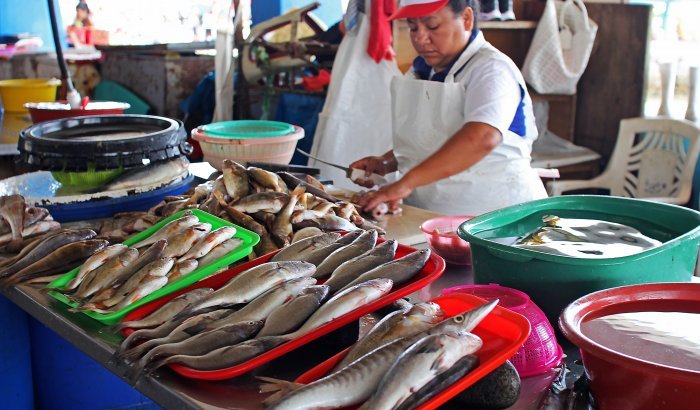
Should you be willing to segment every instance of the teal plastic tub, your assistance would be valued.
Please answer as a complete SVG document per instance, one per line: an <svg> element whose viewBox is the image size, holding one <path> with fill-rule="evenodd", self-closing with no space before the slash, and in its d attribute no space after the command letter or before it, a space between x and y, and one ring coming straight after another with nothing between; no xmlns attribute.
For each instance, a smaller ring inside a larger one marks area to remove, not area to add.
<svg viewBox="0 0 700 410"><path fill-rule="evenodd" d="M509 207L479 216L464 223L458 228L458 235L471 244L474 280L478 284L496 283L523 291L545 312L551 323L555 325L560 312L571 302L589 293L618 286L657 282L689 282L694 273L700 239L700 212L677 206L629 198L583 195L570 195L543 199ZM515 247L500 242L514 242L507 240L496 241L497 238L516 238L542 226L542 216L550 214L565 218L599 219L627 225L635 228L645 235L661 241L662 245L631 256L611 258L589 259L560 256Z"/></svg>
<svg viewBox="0 0 700 410"><path fill-rule="evenodd" d="M114 324L132 310L149 302L184 288L249 255L252 251L253 246L261 240L257 234L227 221L200 210L192 209L195 216L202 222L210 223L213 230L226 226L234 226L236 230L235 238L239 238L243 241L241 245L230 253L210 264L199 268L187 275L116 312L105 314L89 311L83 311L83 313L105 324ZM169 222L182 216L187 210L183 210L161 221L147 230L133 236L124 242L125 245L131 246L149 237ZM77 267L49 284L48 288L61 288L67 285L75 276L81 267ZM78 307L77 303L71 301L63 294L57 291L51 291L47 294L72 307Z"/></svg>

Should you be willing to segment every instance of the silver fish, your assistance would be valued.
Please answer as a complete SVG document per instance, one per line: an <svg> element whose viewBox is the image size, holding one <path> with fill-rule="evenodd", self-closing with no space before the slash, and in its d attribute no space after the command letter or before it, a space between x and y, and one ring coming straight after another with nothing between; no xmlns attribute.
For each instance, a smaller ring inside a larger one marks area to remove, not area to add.
<svg viewBox="0 0 700 410"><path fill-rule="evenodd" d="M116 356L130 362L140 357L151 349L162 344L179 342L199 333L210 323L220 319L231 313L229 309L218 310L194 315L183 320L175 320L167 322L160 326L154 329L143 329L133 333L123 341ZM141 339L151 339L137 346L131 347L133 342Z"/></svg>
<svg viewBox="0 0 700 410"><path fill-rule="evenodd" d="M336 370L341 369L358 358L379 347L399 339L412 336L428 329L440 322L444 319L444 314L439 305L432 302L418 303L412 307L407 311L396 311L391 313L375 324L368 334L353 345L351 349L335 367Z"/></svg>
<svg viewBox="0 0 700 410"><path fill-rule="evenodd" d="M241 226L254 232L260 236L264 235L267 231L265 227L250 216L244 213L237 210L224 201L219 195L217 198L221 207L225 212L228 217L225 218L236 224Z"/></svg>
<svg viewBox="0 0 700 410"><path fill-rule="evenodd" d="M122 244L116 244L107 247L104 249L96 253L85 261L74 278L63 290L72 290L77 288L89 272L103 265L110 259L119 255L125 251L128 247Z"/></svg>
<svg viewBox="0 0 700 410"><path fill-rule="evenodd" d="M360 235L357 239L350 244L333 252L324 260L317 267L314 277L318 278L328 276L343 263L360 255L372 249L376 243L378 235L376 231L372 230L373 231L366 231Z"/></svg>
<svg viewBox="0 0 700 410"><path fill-rule="evenodd" d="M291 245L283 249L272 257L270 261L299 260L305 260L305 257L315 251L315 250L323 248L333 243L340 237L340 233L325 233L302 240Z"/></svg>
<svg viewBox="0 0 700 410"><path fill-rule="evenodd" d="M457 361L451 368L437 376L411 395L398 406L397 410L414 410L461 379L479 366L479 357L473 354L470 354ZM560 409L560 407L555 408Z"/></svg>
<svg viewBox="0 0 700 410"><path fill-rule="evenodd" d="M161 239L165 239L186 228L193 226L199 222L198 218L190 211L185 211L181 217L172 221L165 225L160 229L149 237L133 245L134 248L139 248L150 245Z"/></svg>
<svg viewBox="0 0 700 410"><path fill-rule="evenodd" d="M344 262L333 271L330 278L324 284L329 286L332 292L339 290L357 278L362 274L383 264L389 262L394 258L398 244L395 240L389 240L373 248L362 254Z"/></svg>
<svg viewBox="0 0 700 410"><path fill-rule="evenodd" d="M10 243L12 247L17 247L21 244L22 238L22 232L24 227L24 223L26 203L24 197L19 195L0 196L0 215L7 223L10 227L11 230ZM19 247L15 250L19 251Z"/></svg>
<svg viewBox="0 0 700 410"><path fill-rule="evenodd" d="M410 346L427 335L446 333L453 333L459 335L467 335L495 306L497 300L485 304L464 313L445 320L430 329L413 336L400 339L380 347L355 360L346 367L316 381L303 386L283 397L281 401L274 404L270 409L279 410L309 408L339 408L363 403L375 392L379 383L399 356ZM273 379L262 379L270 382L274 385L277 382ZM271 386L263 388L267 391L272 390Z"/></svg>
<svg viewBox="0 0 700 410"><path fill-rule="evenodd" d="M164 276L147 275L134 290L123 298L121 302L112 309L114 311L118 311L147 296L166 285L168 281L168 278Z"/></svg>
<svg viewBox="0 0 700 410"><path fill-rule="evenodd" d="M321 230L315 227L309 227L307 228L303 228L295 232L292 239L292 244L296 243L304 239L315 236L323 234Z"/></svg>
<svg viewBox="0 0 700 410"><path fill-rule="evenodd" d="M315 270L315 266L306 262L296 261L286 261L284 262L272 262L259 265L239 274L222 287L207 297L197 305L197 309L203 309L218 306L229 306L241 303L247 303L263 293L272 287L278 285L286 280L298 278L312 275Z"/></svg>
<svg viewBox="0 0 700 410"><path fill-rule="evenodd" d="M199 266L203 267L208 265L214 262L224 256L231 253L240 246L243 242L243 240L239 238L232 238L225 241L211 250L208 254L198 259Z"/></svg>
<svg viewBox="0 0 700 410"><path fill-rule="evenodd" d="M184 157L178 157L178 158L132 169L100 188L101 191L123 190L126 189L137 188L147 184L167 183L179 177L186 175L188 172L189 161Z"/></svg>
<svg viewBox="0 0 700 410"><path fill-rule="evenodd" d="M174 235L167 240L167 246L163 252L163 257L179 257L185 254L189 250L190 250L195 243L206 235L211 229L211 224L205 223L198 223Z"/></svg>
<svg viewBox="0 0 700 410"><path fill-rule="evenodd" d="M288 303L295 297L301 293L304 288L316 284L316 279L309 277L302 277L283 282L278 286L269 290L251 301L239 310L233 313L225 318L210 324L206 330L210 330L228 324L246 321L264 321L275 309Z"/></svg>
<svg viewBox="0 0 700 410"><path fill-rule="evenodd" d="M305 260L315 265L319 265L324 260L332 253L338 249L351 243L365 231L357 230L345 235L341 237L336 241L325 247L319 248L309 253L305 256Z"/></svg>
<svg viewBox="0 0 700 410"><path fill-rule="evenodd" d="M171 271L167 273L168 283L172 283L189 274L196 270L200 263L196 260L190 259L175 264Z"/></svg>
<svg viewBox="0 0 700 410"><path fill-rule="evenodd" d="M102 289L108 287L108 283L111 283L113 278L138 258L138 250L134 248L129 248L114 258L110 259L107 263L96 269L89 272L79 286L75 294L71 298L75 300L80 300L85 299L93 295Z"/></svg>
<svg viewBox="0 0 700 410"><path fill-rule="evenodd" d="M446 334L427 335L412 345L403 353L397 359L388 370L377 388L376 393L360 408L365 409L387 409L394 410L413 393L438 376L449 369L460 359L479 350L483 344L482 340L474 334L468 333L462 335Z"/></svg>
<svg viewBox="0 0 700 410"><path fill-rule="evenodd" d="M371 303L390 292L393 284L390 279L381 278L372 280L356 285L341 292L334 296L325 303L316 311L311 316L294 334L298 337L320 326L346 314L356 309L361 306Z"/></svg>
<svg viewBox="0 0 700 410"><path fill-rule="evenodd" d="M49 236L42 241L21 259L10 265L3 267L0 271L0 277L11 275L36 262L43 258L57 249L67 244L78 241L95 238L96 234L92 229L79 229L77 230L66 230Z"/></svg>
<svg viewBox="0 0 700 410"><path fill-rule="evenodd" d="M111 307L118 303L139 287L141 282L148 276L158 277L159 276L165 276L172 268L175 262L174 258L168 257L162 257L146 265L126 280L118 289L114 297L110 300L105 301L104 305L107 307Z"/></svg>
<svg viewBox="0 0 700 410"><path fill-rule="evenodd" d="M328 214L328 210L322 210L304 209L300 210L294 211L291 219L292 224L299 224L304 221L317 219L322 217Z"/></svg>
<svg viewBox="0 0 700 410"><path fill-rule="evenodd" d="M43 276L48 276L63 272L67 269L72 269L79 265L85 259L107 246L110 242L100 239L90 239L67 244L55 250L41 259L8 277L4 278L0 287L11 286L21 282Z"/></svg>
<svg viewBox="0 0 700 410"><path fill-rule="evenodd" d="M255 167L248 167L249 176L253 179L265 189L269 189L276 192L288 192L287 186L277 174Z"/></svg>
<svg viewBox="0 0 700 410"><path fill-rule="evenodd" d="M223 179L226 191L232 202L234 202L248 195L249 191L249 180L246 168L236 162L226 159L223 163Z"/></svg>
<svg viewBox="0 0 700 410"><path fill-rule="evenodd" d="M45 219L50 215L47 209L39 207L27 207L24 212L25 212L24 218L23 229L23 237L28 236L24 234L26 229L39 222ZM11 233L11 227L4 219L0 218L0 234Z"/></svg>
<svg viewBox="0 0 700 410"><path fill-rule="evenodd" d="M362 403L372 395L385 374L393 363L414 341L409 339L400 339L373 351L340 370L306 385L299 387L268 408L272 410L325 409L346 407ZM265 381L275 382L275 379L260 378ZM260 389L268 390L267 386Z"/></svg>
<svg viewBox="0 0 700 410"><path fill-rule="evenodd" d="M413 252L403 257L379 266L361 275L340 290L345 289L358 283L368 280L378 278L391 278L397 286L405 283L411 279L422 270L430 256L430 250L426 249Z"/></svg>
<svg viewBox="0 0 700 410"><path fill-rule="evenodd" d="M198 288L183 294L174 298L150 314L139 320L123 322L117 324L109 328L110 331L118 331L125 328L132 328L136 329L143 328L148 328L160 325L177 314L212 292L212 288Z"/></svg>
<svg viewBox="0 0 700 410"><path fill-rule="evenodd" d="M260 241L254 248L256 255L261 256L275 251L279 249L279 248L269 234L265 234L265 235L261 237Z"/></svg>
<svg viewBox="0 0 700 410"><path fill-rule="evenodd" d="M222 347L235 345L249 338L261 329L263 321L245 321L226 325L213 330L203 332L193 336L180 342L164 344L158 346L151 350L139 360L138 364L133 367L132 374L137 374L142 372L149 373L162 366L164 362L164 358L175 355L186 355L191 356L204 355L212 351Z"/></svg>
<svg viewBox="0 0 700 410"><path fill-rule="evenodd" d="M19 244L23 243L23 238L27 238L43 234L43 233L60 230L61 226L59 222L53 221L45 220L24 228L23 227ZM0 243L6 251L15 252L16 246L12 249L12 233L7 233L0 236Z"/></svg>
<svg viewBox="0 0 700 410"><path fill-rule="evenodd" d="M329 294L329 289L326 285L309 286L303 290L301 294L288 303L278 307L271 312L265 321L264 326L255 337L273 336L282 335L293 331L309 318L311 314L316 311Z"/></svg>
<svg viewBox="0 0 700 410"><path fill-rule="evenodd" d="M192 246L190 250L178 259L178 263L188 259L197 259L202 257L209 253L212 249L227 240L232 238L236 233L236 228L232 226L223 226L225 227L212 231Z"/></svg>
<svg viewBox="0 0 700 410"><path fill-rule="evenodd" d="M304 192L304 187L298 187L291 193L287 203L276 216L270 232L276 242L280 247L284 247L290 244L293 234L291 219L292 213L300 197Z"/></svg>
<svg viewBox="0 0 700 410"><path fill-rule="evenodd" d="M101 289L114 286L119 284L134 274L146 265L160 257L167 245L167 241L163 239L154 243L145 251L133 261L123 260L127 263L112 269L106 269L98 274L89 284L89 288L93 293ZM133 255L132 247L120 255L118 259L128 254L130 259ZM83 297L90 296L91 293L88 290L88 294Z"/></svg>
<svg viewBox="0 0 700 410"><path fill-rule="evenodd" d="M325 231L352 231L360 229L353 223L336 215L326 214L320 217L304 220L299 223L295 224L295 228L316 227Z"/></svg>
<svg viewBox="0 0 700 410"><path fill-rule="evenodd" d="M236 210L250 214L260 211L263 211L277 214L284 206L288 202L289 196L288 194L277 192L263 192L246 196L236 202L232 205Z"/></svg>
<svg viewBox="0 0 700 410"><path fill-rule="evenodd" d="M269 337L258 338L245 341L232 346L226 346L212 351L204 355L199 356L175 355L166 358L159 362L160 366L168 364L180 364L196 370L201 370L205 371L221 369L237 365L261 354L287 341L284 337L271 336Z"/></svg>

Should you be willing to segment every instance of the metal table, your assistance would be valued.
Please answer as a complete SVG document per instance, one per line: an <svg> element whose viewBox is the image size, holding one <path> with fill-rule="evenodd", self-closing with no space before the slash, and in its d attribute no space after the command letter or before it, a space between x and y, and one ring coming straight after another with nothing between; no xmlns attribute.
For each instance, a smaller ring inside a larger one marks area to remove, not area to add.
<svg viewBox="0 0 700 410"><path fill-rule="evenodd" d="M115 333L103 331L104 325L82 314L69 312L67 306L51 298L39 288L29 285L24 285L3 291L5 296L32 316L122 379L128 366L122 362L114 363L109 360L123 337ZM157 403L165 408L191 409L217 409L221 408L262 409L261 401L264 396L258 393L258 385L252 373L230 380L216 382L193 380L182 377L167 369L160 369L152 376L142 377L134 387ZM283 356L259 371L259 375L282 378L290 381L325 358L303 352L292 357ZM408 297L413 301L427 300L437 296L445 288L474 282L470 267L459 267L449 266L444 274L434 282ZM536 409L544 391L550 385L553 374L539 377L532 377L524 380L520 399L512 409Z"/></svg>

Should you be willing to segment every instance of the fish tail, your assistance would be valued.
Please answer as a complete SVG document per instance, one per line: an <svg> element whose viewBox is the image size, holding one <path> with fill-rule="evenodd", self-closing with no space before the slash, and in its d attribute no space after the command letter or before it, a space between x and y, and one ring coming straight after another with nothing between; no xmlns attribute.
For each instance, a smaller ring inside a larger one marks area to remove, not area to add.
<svg viewBox="0 0 700 410"><path fill-rule="evenodd" d="M141 347L144 345L141 345L137 346L127 350L120 353L120 358L125 361L130 362L134 362L140 358L143 354L145 350L145 349Z"/></svg>
<svg viewBox="0 0 700 410"><path fill-rule="evenodd" d="M260 386L260 393L273 393L261 402L267 406L269 406L277 402L290 393L304 386L303 384L288 381L269 377L257 376L257 379L263 382Z"/></svg>

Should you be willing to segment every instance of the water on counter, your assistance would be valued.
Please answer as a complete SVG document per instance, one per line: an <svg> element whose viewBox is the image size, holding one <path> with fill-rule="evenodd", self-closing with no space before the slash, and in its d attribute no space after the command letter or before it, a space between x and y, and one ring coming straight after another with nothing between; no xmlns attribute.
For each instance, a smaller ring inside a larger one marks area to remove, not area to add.
<svg viewBox="0 0 700 410"><path fill-rule="evenodd" d="M661 245L661 242L646 236L636 229L626 225L595 219L585 219L563 218L547 215L542 218L544 225L518 239L512 246L562 256L582 258L610 258L627 256L639 253L651 248Z"/></svg>
<svg viewBox="0 0 700 410"><path fill-rule="evenodd" d="M610 315L588 321L581 324L582 333L597 343L608 348L632 357L655 363L693 371L700 371L700 313L670 312L633 312Z"/></svg>

